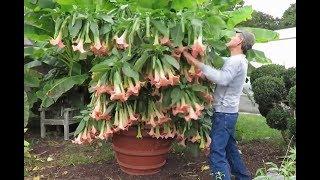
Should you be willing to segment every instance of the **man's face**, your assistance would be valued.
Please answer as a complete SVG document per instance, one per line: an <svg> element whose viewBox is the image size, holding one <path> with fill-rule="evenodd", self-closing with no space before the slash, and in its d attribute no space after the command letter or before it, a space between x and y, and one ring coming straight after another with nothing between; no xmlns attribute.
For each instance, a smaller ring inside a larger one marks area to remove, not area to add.
<svg viewBox="0 0 320 180"><path fill-rule="evenodd" d="M229 48L236 47L242 43L243 39L241 33L236 33L236 35L231 38L231 40L225 45Z"/></svg>

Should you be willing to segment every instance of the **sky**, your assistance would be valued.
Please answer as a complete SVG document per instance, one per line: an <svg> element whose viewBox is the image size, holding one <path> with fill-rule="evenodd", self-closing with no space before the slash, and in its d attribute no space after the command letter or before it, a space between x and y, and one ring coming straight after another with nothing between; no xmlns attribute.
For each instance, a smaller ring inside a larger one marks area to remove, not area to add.
<svg viewBox="0 0 320 180"><path fill-rule="evenodd" d="M281 18L285 10L289 8L287 7L290 7L290 4L292 4L296 3L296 0L244 0L245 4L243 5L252 5L252 8L255 10L263 12L271 15L274 17L276 17Z"/></svg>

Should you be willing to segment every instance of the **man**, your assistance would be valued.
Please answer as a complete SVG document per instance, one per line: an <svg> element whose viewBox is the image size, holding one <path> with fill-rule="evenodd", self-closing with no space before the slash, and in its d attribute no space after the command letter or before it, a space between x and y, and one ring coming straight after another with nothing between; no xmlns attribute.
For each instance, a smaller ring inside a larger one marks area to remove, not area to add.
<svg viewBox="0 0 320 180"><path fill-rule="evenodd" d="M251 179L250 175L243 161L240 156L235 137L235 127L238 116L239 103L247 73L248 62L245 55L247 50L251 49L254 43L255 39L252 33L242 30L238 30L235 35L226 45L230 51L231 57L223 59L226 61L220 71L216 69L200 62L194 58L187 52L183 50L183 55L185 56L189 63L194 64L197 68L201 69L206 78L217 84L214 94L215 101L213 105L215 112L212 121L212 127L211 134L212 142L210 146L210 151L209 158L212 171L215 179L230 180L232 174L239 180L246 180Z"/></svg>

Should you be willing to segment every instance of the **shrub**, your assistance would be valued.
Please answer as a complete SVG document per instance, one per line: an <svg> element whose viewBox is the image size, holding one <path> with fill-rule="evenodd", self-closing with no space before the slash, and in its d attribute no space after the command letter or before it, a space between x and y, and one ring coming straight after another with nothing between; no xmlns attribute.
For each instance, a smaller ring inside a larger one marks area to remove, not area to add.
<svg viewBox="0 0 320 180"><path fill-rule="evenodd" d="M286 92L284 84L282 80L278 78L267 76L259 78L252 83L252 89L254 93L254 100L260 105L265 105L279 102L285 99L286 97Z"/></svg>
<svg viewBox="0 0 320 180"><path fill-rule="evenodd" d="M284 72L283 76L283 80L285 84L285 86L287 90L288 91L289 91L291 87L295 86L296 82L296 69L297 68L293 67L288 69Z"/></svg>
<svg viewBox="0 0 320 180"><path fill-rule="evenodd" d="M270 127L275 129L280 130L282 131L287 129L288 122L288 118L290 118L290 116L289 112L279 105L276 105L275 107L271 109L268 113L266 117L266 121L269 126Z"/></svg>
<svg viewBox="0 0 320 180"><path fill-rule="evenodd" d="M287 99L289 103L290 107L295 109L296 107L296 86L293 86L289 91L287 98Z"/></svg>
<svg viewBox="0 0 320 180"><path fill-rule="evenodd" d="M258 107L258 109L260 113L263 117L267 117L266 116L268 113L273 107L273 105L269 103L266 104L260 103Z"/></svg>
<svg viewBox="0 0 320 180"><path fill-rule="evenodd" d="M251 83L254 83L254 81L261 77L268 76L279 78L281 78L284 74L286 70L284 66L275 64L267 64L269 65L264 65L256 69L252 70L252 72L250 74L250 79Z"/></svg>
<svg viewBox="0 0 320 180"><path fill-rule="evenodd" d="M290 138L292 137L290 136L294 136L293 139L293 141L295 141L296 135L296 119L292 117L291 116L288 120L288 127Z"/></svg>

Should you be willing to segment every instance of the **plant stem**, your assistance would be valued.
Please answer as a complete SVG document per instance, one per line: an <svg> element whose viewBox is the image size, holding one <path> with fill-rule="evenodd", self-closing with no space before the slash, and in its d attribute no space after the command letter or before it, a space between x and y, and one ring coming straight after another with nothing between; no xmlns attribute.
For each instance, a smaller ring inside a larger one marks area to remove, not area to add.
<svg viewBox="0 0 320 180"><path fill-rule="evenodd" d="M289 143L288 144L287 150L285 155L285 159L281 162L280 169L283 165L283 164L287 158L288 153L290 148L290 145L292 141L293 135L290 139Z"/></svg>
<svg viewBox="0 0 320 180"><path fill-rule="evenodd" d="M283 131L282 129L281 134L286 144L287 142L288 144L288 138L284 129Z"/></svg>

